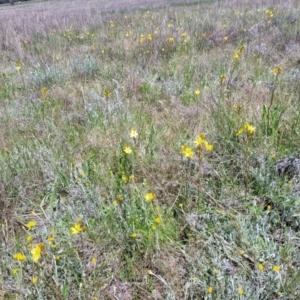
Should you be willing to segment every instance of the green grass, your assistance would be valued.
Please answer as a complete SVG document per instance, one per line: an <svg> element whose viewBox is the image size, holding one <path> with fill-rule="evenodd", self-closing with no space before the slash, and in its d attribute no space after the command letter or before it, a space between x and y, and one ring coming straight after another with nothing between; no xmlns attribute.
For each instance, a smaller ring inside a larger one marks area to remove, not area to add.
<svg viewBox="0 0 300 300"><path fill-rule="evenodd" d="M71 13L45 8L44 18L28 18L28 14L12 19L10 26L0 32L0 117L0 219L2 226L0 236L0 299L300 299L299 248L299 141L300 87L298 3L277 0L262 4L250 1L238 5L235 1L199 4L161 8L103 13L94 7L78 7Z"/></svg>

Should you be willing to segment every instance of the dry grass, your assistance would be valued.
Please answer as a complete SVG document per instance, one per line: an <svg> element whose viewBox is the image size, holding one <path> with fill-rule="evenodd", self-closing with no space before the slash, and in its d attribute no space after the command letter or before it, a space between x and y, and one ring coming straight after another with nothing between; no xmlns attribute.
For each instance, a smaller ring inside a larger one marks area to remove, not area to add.
<svg viewBox="0 0 300 300"><path fill-rule="evenodd" d="M198 3L187 1L182 5L164 6L168 1L132 1L129 9L126 1L90 1L63 2L59 1L30 3L0 7L0 116L1 120L0 135L0 219L2 224L0 254L0 294L3 299L148 299L299 299L299 102L300 89L299 4L295 1L230 1ZM194 143L200 132L206 134L198 149ZM35 221L35 226L28 228L29 221ZM22 262L17 253L27 257ZM134 128L138 137L130 136ZM146 196L152 195L154 199L147 201Z"/></svg>

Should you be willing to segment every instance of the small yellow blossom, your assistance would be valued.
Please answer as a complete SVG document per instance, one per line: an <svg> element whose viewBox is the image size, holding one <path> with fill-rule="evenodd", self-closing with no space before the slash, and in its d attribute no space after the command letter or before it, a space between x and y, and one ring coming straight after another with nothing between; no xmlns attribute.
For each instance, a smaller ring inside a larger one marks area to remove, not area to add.
<svg viewBox="0 0 300 300"><path fill-rule="evenodd" d="M195 138L194 143L196 147L197 147L202 144L203 144L203 143L205 140L205 134L203 133L201 133Z"/></svg>
<svg viewBox="0 0 300 300"><path fill-rule="evenodd" d="M218 269L216 269L215 272L215 274L218 274L216 275L220 274L220 270Z"/></svg>
<svg viewBox="0 0 300 300"><path fill-rule="evenodd" d="M136 238L137 237L137 233L132 233L131 236L132 238Z"/></svg>
<svg viewBox="0 0 300 300"><path fill-rule="evenodd" d="M280 266L276 265L274 267L273 265L273 269L272 267L273 272L279 272L280 270Z"/></svg>
<svg viewBox="0 0 300 300"><path fill-rule="evenodd" d="M241 249L238 250L239 255L243 255L244 253L245 252Z"/></svg>
<svg viewBox="0 0 300 300"><path fill-rule="evenodd" d="M236 106L234 107L236 111L240 112L239 111L244 107L240 104L236 104L238 105L234 105Z"/></svg>
<svg viewBox="0 0 300 300"><path fill-rule="evenodd" d="M107 89L105 89L104 91L104 95L107 99L108 98L113 94Z"/></svg>
<svg viewBox="0 0 300 300"><path fill-rule="evenodd" d="M35 227L36 226L36 222L34 221L29 221L26 225L26 227L30 229Z"/></svg>
<svg viewBox="0 0 300 300"><path fill-rule="evenodd" d="M153 37L152 38L152 34L148 34L147 37L148 40L151 41L152 41Z"/></svg>
<svg viewBox="0 0 300 300"><path fill-rule="evenodd" d="M211 287L208 287L207 291L208 293L212 293L213 291L213 287L209 286Z"/></svg>
<svg viewBox="0 0 300 300"><path fill-rule="evenodd" d="M44 249L44 245L45 244L41 243L39 244L38 244L34 247L32 248L31 252L32 256L32 260L35 262L38 262L39 258L40 260L42 250Z"/></svg>
<svg viewBox="0 0 300 300"><path fill-rule="evenodd" d="M19 252L15 254L14 253L13 257L15 260L22 261L26 259L26 256Z"/></svg>
<svg viewBox="0 0 300 300"><path fill-rule="evenodd" d="M60 260L60 256L58 255L56 255L55 258L56 261Z"/></svg>
<svg viewBox="0 0 300 300"><path fill-rule="evenodd" d="M157 218L156 217L154 221L156 224L160 224L161 223L161 219L158 217Z"/></svg>
<svg viewBox="0 0 300 300"><path fill-rule="evenodd" d="M267 205L267 209L269 212L272 208L272 206L271 205Z"/></svg>
<svg viewBox="0 0 300 300"><path fill-rule="evenodd" d="M174 41L174 39L175 38L172 37L168 38L168 42L171 43L175 42Z"/></svg>
<svg viewBox="0 0 300 300"><path fill-rule="evenodd" d="M133 128L131 128L130 135L131 138L136 139L138 136L138 132Z"/></svg>
<svg viewBox="0 0 300 300"><path fill-rule="evenodd" d="M200 91L197 87L194 92L194 93L197 97L200 93Z"/></svg>
<svg viewBox="0 0 300 300"><path fill-rule="evenodd" d="M192 158L194 154L194 153L193 149L189 147L185 144L181 146L181 150L180 153L184 156L188 158Z"/></svg>
<svg viewBox="0 0 300 300"><path fill-rule="evenodd" d="M148 268L147 273L150 275L154 273L149 269Z"/></svg>
<svg viewBox="0 0 300 300"><path fill-rule="evenodd" d="M221 74L220 78L222 83L223 83L226 78L226 75L225 74Z"/></svg>
<svg viewBox="0 0 300 300"><path fill-rule="evenodd" d="M13 269L12 272L15 276L18 272L18 269Z"/></svg>
<svg viewBox="0 0 300 300"><path fill-rule="evenodd" d="M228 37L226 36L222 39L225 41L229 40L228 39Z"/></svg>
<svg viewBox="0 0 300 300"><path fill-rule="evenodd" d="M36 284L38 282L38 278L37 277L33 277L31 281L32 281L33 284Z"/></svg>
<svg viewBox="0 0 300 300"><path fill-rule="evenodd" d="M117 205L117 201L115 200L111 203L113 203L113 205Z"/></svg>
<svg viewBox="0 0 300 300"><path fill-rule="evenodd" d="M261 263L259 263L257 267L259 271L263 271L264 269L264 265Z"/></svg>
<svg viewBox="0 0 300 300"><path fill-rule="evenodd" d="M132 153L132 149L128 146L124 146L124 147L123 151L127 154L131 154Z"/></svg>
<svg viewBox="0 0 300 300"><path fill-rule="evenodd" d="M152 230L156 230L158 228L154 225L150 228L152 228Z"/></svg>
<svg viewBox="0 0 300 300"><path fill-rule="evenodd" d="M147 193L144 197L147 202L154 200L156 197L156 195L154 193L150 192L151 193Z"/></svg>
<svg viewBox="0 0 300 300"><path fill-rule="evenodd" d="M93 257L91 260L92 263L95 264L97 263L97 258Z"/></svg>
<svg viewBox="0 0 300 300"><path fill-rule="evenodd" d="M31 235L27 235L29 236L26 236L26 239L29 243L31 241L33 237Z"/></svg>
<svg viewBox="0 0 300 300"><path fill-rule="evenodd" d="M48 91L48 90L45 86L44 89L43 87L41 91L43 95L47 95Z"/></svg>
<svg viewBox="0 0 300 300"><path fill-rule="evenodd" d="M239 136L243 134L244 130L242 127L239 131L238 129L238 133L237 131L236 136Z"/></svg>
<svg viewBox="0 0 300 300"><path fill-rule="evenodd" d="M183 203L179 203L178 205L181 209L183 207Z"/></svg>
<svg viewBox="0 0 300 300"><path fill-rule="evenodd" d="M50 237L48 237L47 240L48 242L52 242L56 239L52 236Z"/></svg>
<svg viewBox="0 0 300 300"><path fill-rule="evenodd" d="M276 74L280 74L283 70L284 69L280 66L275 67L272 71L272 72Z"/></svg>
<svg viewBox="0 0 300 300"><path fill-rule="evenodd" d="M246 123L244 124L244 128L250 135L251 133L251 135L255 132L256 128L248 123Z"/></svg>
<svg viewBox="0 0 300 300"><path fill-rule="evenodd" d="M206 151L212 151L214 147L213 146L212 144L209 144L205 139L204 144Z"/></svg>
<svg viewBox="0 0 300 300"><path fill-rule="evenodd" d="M239 295L243 295L244 293L243 289L238 289L238 293Z"/></svg>
<svg viewBox="0 0 300 300"><path fill-rule="evenodd" d="M79 233L83 230L82 226L78 223L75 223L71 228L71 234L74 235L78 234Z"/></svg>

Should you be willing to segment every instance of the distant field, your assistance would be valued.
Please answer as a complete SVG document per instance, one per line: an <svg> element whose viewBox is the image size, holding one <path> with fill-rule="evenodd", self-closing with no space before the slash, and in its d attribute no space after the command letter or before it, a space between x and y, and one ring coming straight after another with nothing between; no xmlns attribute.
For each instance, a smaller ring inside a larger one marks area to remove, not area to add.
<svg viewBox="0 0 300 300"><path fill-rule="evenodd" d="M39 11L40 13L45 12L52 9L58 12L63 12L72 11L84 8L95 9L103 11L121 10L125 9L130 10L138 8L151 8L168 5L182 4L201 3L201 0L197 1L193 0L113 0L115 1L107 0L89 0L85 1L79 0L68 0L64 1L58 0L52 0L50 1L40 1L20 2L16 2L14 7L8 6L0 6L0 13L8 14L20 13L20 11L25 14L35 10Z"/></svg>

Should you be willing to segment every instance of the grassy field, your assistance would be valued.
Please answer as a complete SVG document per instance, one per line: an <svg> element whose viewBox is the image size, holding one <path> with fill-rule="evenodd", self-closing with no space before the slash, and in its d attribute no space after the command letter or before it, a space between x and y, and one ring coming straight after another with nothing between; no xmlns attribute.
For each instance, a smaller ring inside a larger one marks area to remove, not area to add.
<svg viewBox="0 0 300 300"><path fill-rule="evenodd" d="M270 0L249 0L239 1L224 1L151 8L132 6L104 7L105 1L65 2L26 3L0 8L0 222L0 299L118 299L123 300L146 299L188 300L213 299L300 299L300 236L299 232L300 200L300 6L298 1Z"/></svg>

